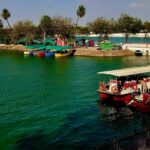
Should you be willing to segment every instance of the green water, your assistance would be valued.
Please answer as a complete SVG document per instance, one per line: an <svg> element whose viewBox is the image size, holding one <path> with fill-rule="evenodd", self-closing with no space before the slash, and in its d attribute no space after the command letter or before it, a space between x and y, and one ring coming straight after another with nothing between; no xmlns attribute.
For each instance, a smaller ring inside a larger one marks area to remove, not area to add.
<svg viewBox="0 0 150 150"><path fill-rule="evenodd" d="M0 52L0 130L0 150L10 150L51 149L71 149L75 146L92 147L108 142L113 138L131 134L136 130L149 127L150 119L149 117L132 111L127 108L121 108L121 119L117 119L115 115L110 115L116 108L102 106L99 102L99 97L96 91L99 85L98 81L105 79L105 76L100 76L96 74L99 71L129 67L146 65L150 64L150 57L127 57L105 58L79 57L71 57L60 59L43 59L35 57L24 57L22 53L16 52Z"/></svg>

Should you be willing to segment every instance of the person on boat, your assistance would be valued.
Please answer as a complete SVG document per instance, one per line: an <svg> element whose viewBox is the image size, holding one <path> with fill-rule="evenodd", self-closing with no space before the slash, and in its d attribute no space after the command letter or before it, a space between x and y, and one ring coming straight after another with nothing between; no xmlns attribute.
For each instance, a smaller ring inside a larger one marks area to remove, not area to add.
<svg viewBox="0 0 150 150"><path fill-rule="evenodd" d="M56 42L57 46L62 46L63 45L62 41L62 37L60 36L58 36Z"/></svg>

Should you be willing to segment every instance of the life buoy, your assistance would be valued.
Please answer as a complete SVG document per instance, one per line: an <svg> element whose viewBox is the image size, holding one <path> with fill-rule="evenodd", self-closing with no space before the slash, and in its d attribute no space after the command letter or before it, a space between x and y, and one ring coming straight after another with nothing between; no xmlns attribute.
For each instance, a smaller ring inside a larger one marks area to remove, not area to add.
<svg viewBox="0 0 150 150"><path fill-rule="evenodd" d="M111 88L111 92L114 93L119 93L119 91L117 87L118 86L112 86Z"/></svg>

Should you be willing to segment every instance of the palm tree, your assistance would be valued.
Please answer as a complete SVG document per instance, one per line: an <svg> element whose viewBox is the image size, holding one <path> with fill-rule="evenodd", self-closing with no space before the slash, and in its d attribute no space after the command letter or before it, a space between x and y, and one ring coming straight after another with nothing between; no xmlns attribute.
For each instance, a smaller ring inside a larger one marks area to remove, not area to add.
<svg viewBox="0 0 150 150"><path fill-rule="evenodd" d="M76 13L77 15L77 17L76 28L78 23L79 18L81 18L85 16L86 12L86 7L85 9L84 5L79 5L79 6Z"/></svg>
<svg viewBox="0 0 150 150"><path fill-rule="evenodd" d="M11 15L9 11L7 11L9 10L5 8L2 10L2 14L1 15L4 20L6 20L7 23L10 28L12 29L12 28L9 23L8 19Z"/></svg>

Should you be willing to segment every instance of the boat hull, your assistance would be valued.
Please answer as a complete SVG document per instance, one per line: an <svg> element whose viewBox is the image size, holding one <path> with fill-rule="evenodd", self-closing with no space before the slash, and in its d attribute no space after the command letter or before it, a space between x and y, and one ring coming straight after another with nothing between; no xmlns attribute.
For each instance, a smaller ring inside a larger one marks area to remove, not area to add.
<svg viewBox="0 0 150 150"><path fill-rule="evenodd" d="M130 102L132 98L131 94L126 94L124 95L113 95L114 102L116 102L124 104L128 104Z"/></svg>
<svg viewBox="0 0 150 150"><path fill-rule="evenodd" d="M74 52L76 51L72 50L66 53L57 53L55 54L55 58L59 58L63 57L70 56L74 55Z"/></svg>
<svg viewBox="0 0 150 150"><path fill-rule="evenodd" d="M125 105L126 105L131 101L132 97L130 93L128 94L121 95L119 94L114 94L101 91L97 91L99 92L100 100L103 102L117 103L120 104L118 103Z"/></svg>
<svg viewBox="0 0 150 150"><path fill-rule="evenodd" d="M32 51L30 51L29 54L30 56L34 56L34 52Z"/></svg>
<svg viewBox="0 0 150 150"><path fill-rule="evenodd" d="M56 54L53 52L46 52L45 55L45 57L52 57Z"/></svg>
<svg viewBox="0 0 150 150"><path fill-rule="evenodd" d="M130 107L138 111L145 113L149 113L150 115L150 104L147 104L143 102L134 101L133 99L133 101L130 105Z"/></svg>
<svg viewBox="0 0 150 150"><path fill-rule="evenodd" d="M24 55L29 55L31 53L28 51L24 51Z"/></svg>
<svg viewBox="0 0 150 150"><path fill-rule="evenodd" d="M113 99L112 95L111 95L104 93L99 92L99 95L102 102L104 102L109 101L107 102L112 101L112 97Z"/></svg>
<svg viewBox="0 0 150 150"><path fill-rule="evenodd" d="M43 52L38 52L37 56L40 57L45 57L45 53Z"/></svg>

